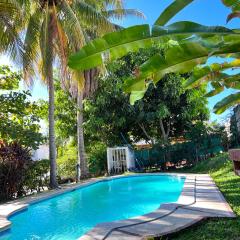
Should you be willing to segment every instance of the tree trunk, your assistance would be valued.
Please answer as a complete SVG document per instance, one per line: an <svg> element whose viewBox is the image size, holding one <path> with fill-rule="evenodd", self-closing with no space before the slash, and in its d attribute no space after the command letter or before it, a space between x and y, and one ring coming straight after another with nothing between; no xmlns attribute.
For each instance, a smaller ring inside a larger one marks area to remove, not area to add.
<svg viewBox="0 0 240 240"><path fill-rule="evenodd" d="M153 138L148 134L143 124L138 123L139 126L142 130L144 134L150 141L152 146L154 146L154 142L155 143Z"/></svg>
<svg viewBox="0 0 240 240"><path fill-rule="evenodd" d="M170 123L168 127L167 132L165 130L162 119L159 120L162 136L165 144L168 140L168 136L170 131Z"/></svg>
<svg viewBox="0 0 240 240"><path fill-rule="evenodd" d="M89 174L88 168L86 160L86 156L85 149L84 141L83 122L83 94L81 90L79 89L78 88L77 104L78 108L77 115L77 125L78 151L78 168L77 181L79 181L81 177L81 179L87 178Z"/></svg>
<svg viewBox="0 0 240 240"><path fill-rule="evenodd" d="M57 169L56 162L56 152L55 135L55 131L54 112L54 88L53 71L52 66L49 67L48 76L48 80L49 100L49 148L50 168L50 187L53 188L57 188L58 186L57 180L56 177L56 167Z"/></svg>
<svg viewBox="0 0 240 240"><path fill-rule="evenodd" d="M170 131L170 121L167 127L167 131L165 130L164 125L162 119L160 119L159 122L163 140L165 148L166 149L164 162L161 166L162 170L165 171L166 169L166 162L169 162L171 157L170 156L170 152L168 150L168 144L169 146L168 138Z"/></svg>

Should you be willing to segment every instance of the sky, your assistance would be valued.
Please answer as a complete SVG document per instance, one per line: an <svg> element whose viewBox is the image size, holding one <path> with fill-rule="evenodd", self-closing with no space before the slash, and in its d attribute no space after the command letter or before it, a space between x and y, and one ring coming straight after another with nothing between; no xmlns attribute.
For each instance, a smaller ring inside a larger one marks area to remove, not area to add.
<svg viewBox="0 0 240 240"><path fill-rule="evenodd" d="M240 20L236 19L232 20L230 23L226 24L226 16L230 13L230 9L226 8L222 3L221 0L196 0L188 6L170 21L169 24L173 22L180 21L193 21L205 25L213 26L214 25L219 25L224 26L230 28L238 28L240 25ZM121 26L128 27L133 25L142 24L148 24L153 25L155 21L163 10L171 3L174 1L172 0L125 0L125 7L137 9L144 13L146 17L145 19L141 19L133 17L130 17L120 22ZM37 79L34 85L31 90L32 92L33 99L36 100L41 98L46 100L48 96L47 92L47 88ZM223 93L213 97L209 99L209 105L210 111L212 109L216 102L220 100L225 96L234 91L232 90L228 90ZM211 111L211 121L216 120L220 122L230 115L230 111L226 111L223 115L216 115ZM0 56L0 64L7 64L11 65L15 70L19 67L10 62L7 56ZM218 58L211 58L208 63L215 62L222 62L222 59ZM232 72L227 72L230 74Z"/></svg>

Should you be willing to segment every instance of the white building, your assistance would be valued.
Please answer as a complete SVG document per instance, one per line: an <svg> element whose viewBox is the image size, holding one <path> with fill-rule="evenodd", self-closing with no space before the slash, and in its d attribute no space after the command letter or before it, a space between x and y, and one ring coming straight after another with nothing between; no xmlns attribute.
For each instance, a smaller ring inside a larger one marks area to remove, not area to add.
<svg viewBox="0 0 240 240"><path fill-rule="evenodd" d="M45 144L44 145L40 145L38 149L33 151L32 156L32 160L36 161L44 159L49 159L49 145Z"/></svg>

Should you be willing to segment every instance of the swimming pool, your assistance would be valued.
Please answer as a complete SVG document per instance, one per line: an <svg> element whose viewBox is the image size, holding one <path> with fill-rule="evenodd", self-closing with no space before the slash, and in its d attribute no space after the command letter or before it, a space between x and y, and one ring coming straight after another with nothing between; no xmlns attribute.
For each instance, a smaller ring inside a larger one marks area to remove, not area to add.
<svg viewBox="0 0 240 240"><path fill-rule="evenodd" d="M162 203L173 202L177 201L181 193L184 184L185 178L171 175L147 175L143 176L134 176L117 178L105 181L101 181L49 199L30 205L27 210L20 212L9 217L9 219L12 223L12 228L0 234L0 240L37 240L41 239L48 240L76 240L94 227L97 223L109 222L117 220L121 220L145 214L156 210Z"/></svg>

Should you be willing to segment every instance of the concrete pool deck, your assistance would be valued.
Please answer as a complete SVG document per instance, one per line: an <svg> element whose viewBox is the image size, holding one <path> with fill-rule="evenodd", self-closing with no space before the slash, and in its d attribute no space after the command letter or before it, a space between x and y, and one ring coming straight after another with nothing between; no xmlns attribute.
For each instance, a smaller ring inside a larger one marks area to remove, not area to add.
<svg viewBox="0 0 240 240"><path fill-rule="evenodd" d="M192 225L206 218L215 217L225 217L232 218L236 216L215 184L210 176L206 174L171 174L167 173L167 175L176 175L180 177L186 177L183 189L177 203L169 203L163 204L155 211L145 215L129 219L107 223L102 223L97 225L90 231L83 236L78 239L80 240L102 240L106 239L111 240L126 240L145 239L149 237L161 236L176 232ZM65 186L62 189L49 191L34 195L18 200L10 202L4 204L0 204L0 231L3 231L11 227L11 223L8 219L8 217L15 213L23 210L27 208L29 204L40 201L86 186L99 182L121 177L129 177L127 176L115 176L117 177L112 177L92 179L78 184L73 184ZM155 175L151 173L143 175ZM144 174L136 174L140 176Z"/></svg>

